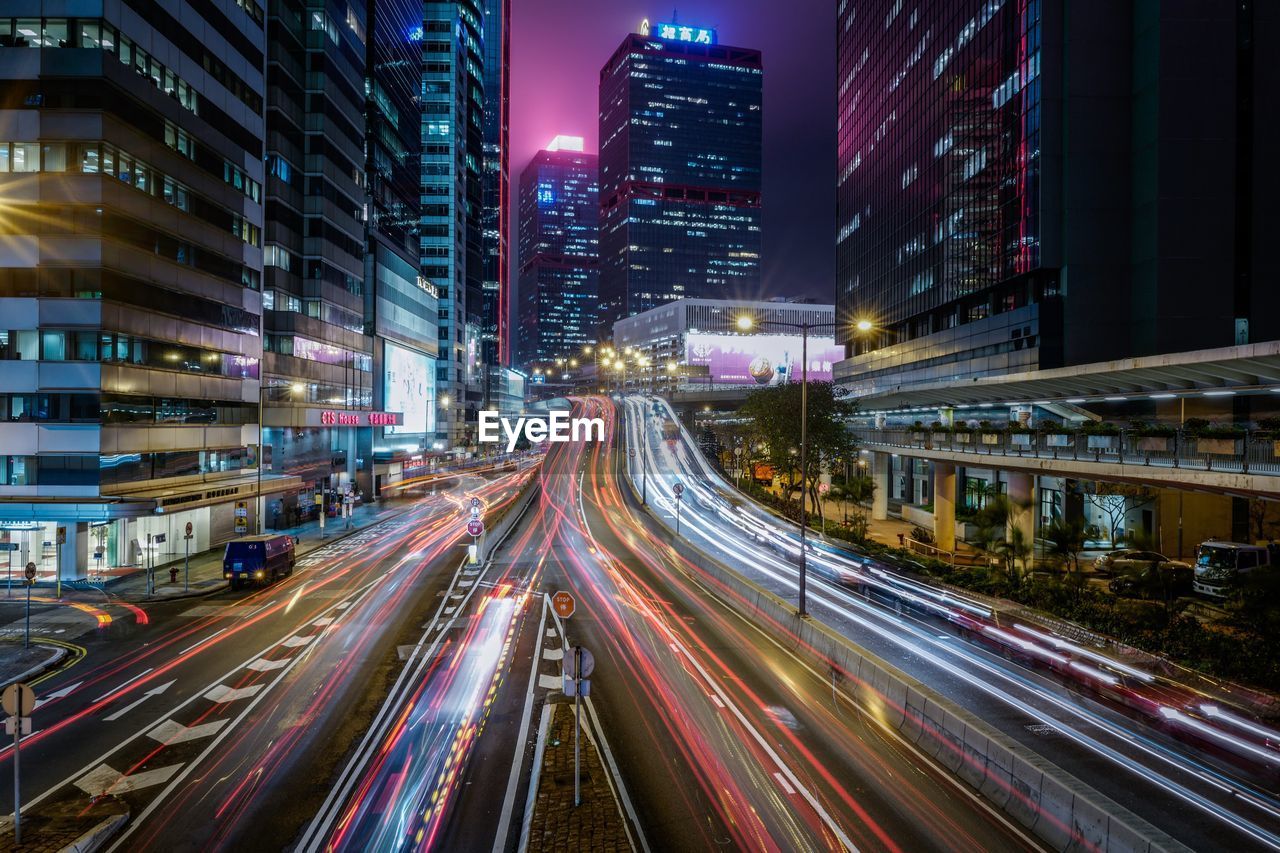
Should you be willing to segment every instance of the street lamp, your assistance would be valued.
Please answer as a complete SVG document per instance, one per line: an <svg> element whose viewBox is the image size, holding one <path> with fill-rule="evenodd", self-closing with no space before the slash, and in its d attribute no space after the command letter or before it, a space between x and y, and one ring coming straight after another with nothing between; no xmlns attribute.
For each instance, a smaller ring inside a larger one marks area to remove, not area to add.
<svg viewBox="0 0 1280 853"><path fill-rule="evenodd" d="M807 339L810 329L829 327L834 328L836 322L822 322L816 323L802 322L798 323L774 320L758 321L759 325L770 325L801 329L802 336L801 429L800 449L801 489L799 585L798 590L798 616L807 617L806 598L807 557L806 552L807 522L807 352ZM758 323L750 315L740 315L736 322L737 328L745 332L750 330Z"/></svg>

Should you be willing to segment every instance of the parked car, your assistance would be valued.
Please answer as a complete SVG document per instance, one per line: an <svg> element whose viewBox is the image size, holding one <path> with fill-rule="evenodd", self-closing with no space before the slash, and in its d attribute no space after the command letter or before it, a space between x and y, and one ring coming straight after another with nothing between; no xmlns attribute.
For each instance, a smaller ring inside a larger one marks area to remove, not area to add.
<svg viewBox="0 0 1280 853"><path fill-rule="evenodd" d="M1191 566L1166 559L1164 562L1150 561L1138 568L1120 573L1110 581L1108 585L1111 592L1118 595L1145 597L1163 599L1167 593L1171 597L1189 594L1192 590L1195 572Z"/></svg>
<svg viewBox="0 0 1280 853"><path fill-rule="evenodd" d="M1280 563L1280 555L1275 546L1265 546L1214 540L1203 542L1198 548L1195 569L1194 592L1215 598L1225 598L1230 585L1238 575Z"/></svg>
<svg viewBox="0 0 1280 853"><path fill-rule="evenodd" d="M1097 558L1094 563L1095 572L1100 575L1116 576L1134 573L1149 566L1154 563L1172 568L1191 570L1190 564L1173 560L1157 552L1132 549L1121 549L1103 555Z"/></svg>

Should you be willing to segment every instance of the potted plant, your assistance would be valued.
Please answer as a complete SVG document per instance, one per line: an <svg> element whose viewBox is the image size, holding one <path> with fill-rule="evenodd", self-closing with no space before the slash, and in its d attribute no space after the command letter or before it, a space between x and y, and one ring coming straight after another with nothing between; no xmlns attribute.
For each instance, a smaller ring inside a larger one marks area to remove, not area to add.
<svg viewBox="0 0 1280 853"><path fill-rule="evenodd" d="M1109 450L1115 448L1119 434L1119 428L1114 424L1107 422L1087 422L1081 430L1087 435L1087 447L1091 450Z"/></svg>
<svg viewBox="0 0 1280 853"><path fill-rule="evenodd" d="M967 444L971 442L974 429L966 421L953 426L951 432L955 442L963 444Z"/></svg>
<svg viewBox="0 0 1280 853"><path fill-rule="evenodd" d="M1010 438L1011 445L1022 447L1031 447L1034 431L1028 426L1014 422L1010 422L1007 427Z"/></svg>
<svg viewBox="0 0 1280 853"><path fill-rule="evenodd" d="M1152 424L1142 421L1132 421L1129 426L1130 433L1137 439L1136 444L1138 450L1145 452L1168 452L1171 448L1171 443L1176 434L1176 429L1170 425L1164 424Z"/></svg>
<svg viewBox="0 0 1280 853"><path fill-rule="evenodd" d="M988 445L994 445L1000 443L1001 437L1001 432L988 420L980 420L978 425L981 436L981 443Z"/></svg>
<svg viewBox="0 0 1280 853"><path fill-rule="evenodd" d="M1269 440L1272 446L1272 453L1274 457L1280 458L1280 417L1268 417L1260 419L1257 423L1258 431L1257 436L1263 440Z"/></svg>
<svg viewBox="0 0 1280 853"><path fill-rule="evenodd" d="M948 427L939 421L933 421L930 425L933 442L945 442L949 435L950 431Z"/></svg>
<svg viewBox="0 0 1280 853"><path fill-rule="evenodd" d="M1241 451L1241 444L1245 436L1245 432L1241 426L1234 424L1214 425L1198 428L1195 434L1197 453L1203 453L1223 455L1238 455Z"/></svg>
<svg viewBox="0 0 1280 853"><path fill-rule="evenodd" d="M1070 446L1073 429L1053 420L1043 420L1038 423L1038 430L1045 438L1045 447L1065 447Z"/></svg>

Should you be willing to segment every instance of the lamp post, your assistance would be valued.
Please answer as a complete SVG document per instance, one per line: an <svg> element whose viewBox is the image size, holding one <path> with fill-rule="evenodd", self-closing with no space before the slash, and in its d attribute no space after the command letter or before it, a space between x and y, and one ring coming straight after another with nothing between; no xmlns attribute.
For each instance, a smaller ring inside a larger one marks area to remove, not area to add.
<svg viewBox="0 0 1280 853"><path fill-rule="evenodd" d="M796 323L784 321L771 320L755 321L749 314L738 317L737 326L741 331L748 331L758 324L762 326L769 325L800 329L802 337L801 425L800 449L801 491L801 507L799 527L800 537L800 550L798 596L798 616L807 617L806 587L807 583L807 457L807 338L810 330L827 327L834 328L836 324L832 322L811 323L807 322Z"/></svg>

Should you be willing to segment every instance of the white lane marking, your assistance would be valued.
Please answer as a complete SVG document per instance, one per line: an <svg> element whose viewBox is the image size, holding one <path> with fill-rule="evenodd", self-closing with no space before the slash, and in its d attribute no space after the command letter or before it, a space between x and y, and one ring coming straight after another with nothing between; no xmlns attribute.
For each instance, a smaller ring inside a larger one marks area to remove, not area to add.
<svg viewBox="0 0 1280 853"><path fill-rule="evenodd" d="M538 679L538 686L541 688L559 690L563 688L562 676L553 675L539 674Z"/></svg>
<svg viewBox="0 0 1280 853"><path fill-rule="evenodd" d="M788 795L793 795L796 793L795 789L791 786L781 772L775 772L772 774Z"/></svg>
<svg viewBox="0 0 1280 853"><path fill-rule="evenodd" d="M140 772L129 776L124 776L108 765L102 764L75 782L75 785L93 797L97 797L109 791L113 794L125 793L164 783L176 773L183 765L177 764Z"/></svg>
<svg viewBox="0 0 1280 853"><path fill-rule="evenodd" d="M720 708L724 708L725 706L718 696L713 693L708 694L708 695L715 705Z"/></svg>
<svg viewBox="0 0 1280 853"><path fill-rule="evenodd" d="M458 588L463 589L467 588L472 586L474 582L469 580L465 581L461 581L457 584Z"/></svg>
<svg viewBox="0 0 1280 853"><path fill-rule="evenodd" d="M298 635L294 635L282 641L281 645L290 648L295 648L304 646L316 639L316 635L310 635L304 636Z"/></svg>
<svg viewBox="0 0 1280 853"><path fill-rule="evenodd" d="M522 710L518 741L514 752L499 823L495 837L493 853L503 853L507 848L507 843L516 792L523 768L528 739L538 668L538 660L534 657L530 670L525 702ZM544 594L540 611L539 627L545 625L548 611L547 599Z"/></svg>
<svg viewBox="0 0 1280 853"><path fill-rule="evenodd" d="M553 649L543 649L542 654L542 658L546 660L550 660L554 661L563 660L564 656L564 652L563 648L555 648Z"/></svg>
<svg viewBox="0 0 1280 853"><path fill-rule="evenodd" d="M205 698L216 703L227 703L254 696L262 689L263 684L256 684L241 688L232 688L219 684L204 694Z"/></svg>
<svg viewBox="0 0 1280 853"><path fill-rule="evenodd" d="M167 719L148 732L148 736L154 740L167 745L186 742L212 736L218 732L230 720L224 719L189 727L181 724L171 719Z"/></svg>
<svg viewBox="0 0 1280 853"><path fill-rule="evenodd" d="M123 683L116 688L96 698L93 702L95 704L111 697L119 692L125 687L134 682L142 678L154 670L149 668L136 676Z"/></svg>
<svg viewBox="0 0 1280 853"><path fill-rule="evenodd" d="M176 678L164 684L154 687L146 692L133 702L110 715L103 718L103 722L109 722L117 720L152 697L163 694L167 689L175 683Z"/></svg>
<svg viewBox="0 0 1280 853"><path fill-rule="evenodd" d="M335 608L335 610L344 610L351 606L354 603L353 600L348 600L338 604Z"/></svg>
<svg viewBox="0 0 1280 853"><path fill-rule="evenodd" d="M554 628L547 628L544 635L548 638L554 638L558 636Z"/></svg>
<svg viewBox="0 0 1280 853"><path fill-rule="evenodd" d="M227 630L225 627L200 640L178 653L179 658L180 657L200 646Z"/></svg>
<svg viewBox="0 0 1280 853"><path fill-rule="evenodd" d="M310 623L312 626L321 627L325 627L333 623L335 617L321 617Z"/></svg>
<svg viewBox="0 0 1280 853"><path fill-rule="evenodd" d="M453 607L448 607L444 609L444 615L450 616L456 612L458 608L455 606L451 606Z"/></svg>
<svg viewBox="0 0 1280 853"><path fill-rule="evenodd" d="M246 668L254 671L261 672L271 671L288 665L291 659L285 659L271 660L264 658L259 658L246 666Z"/></svg>

